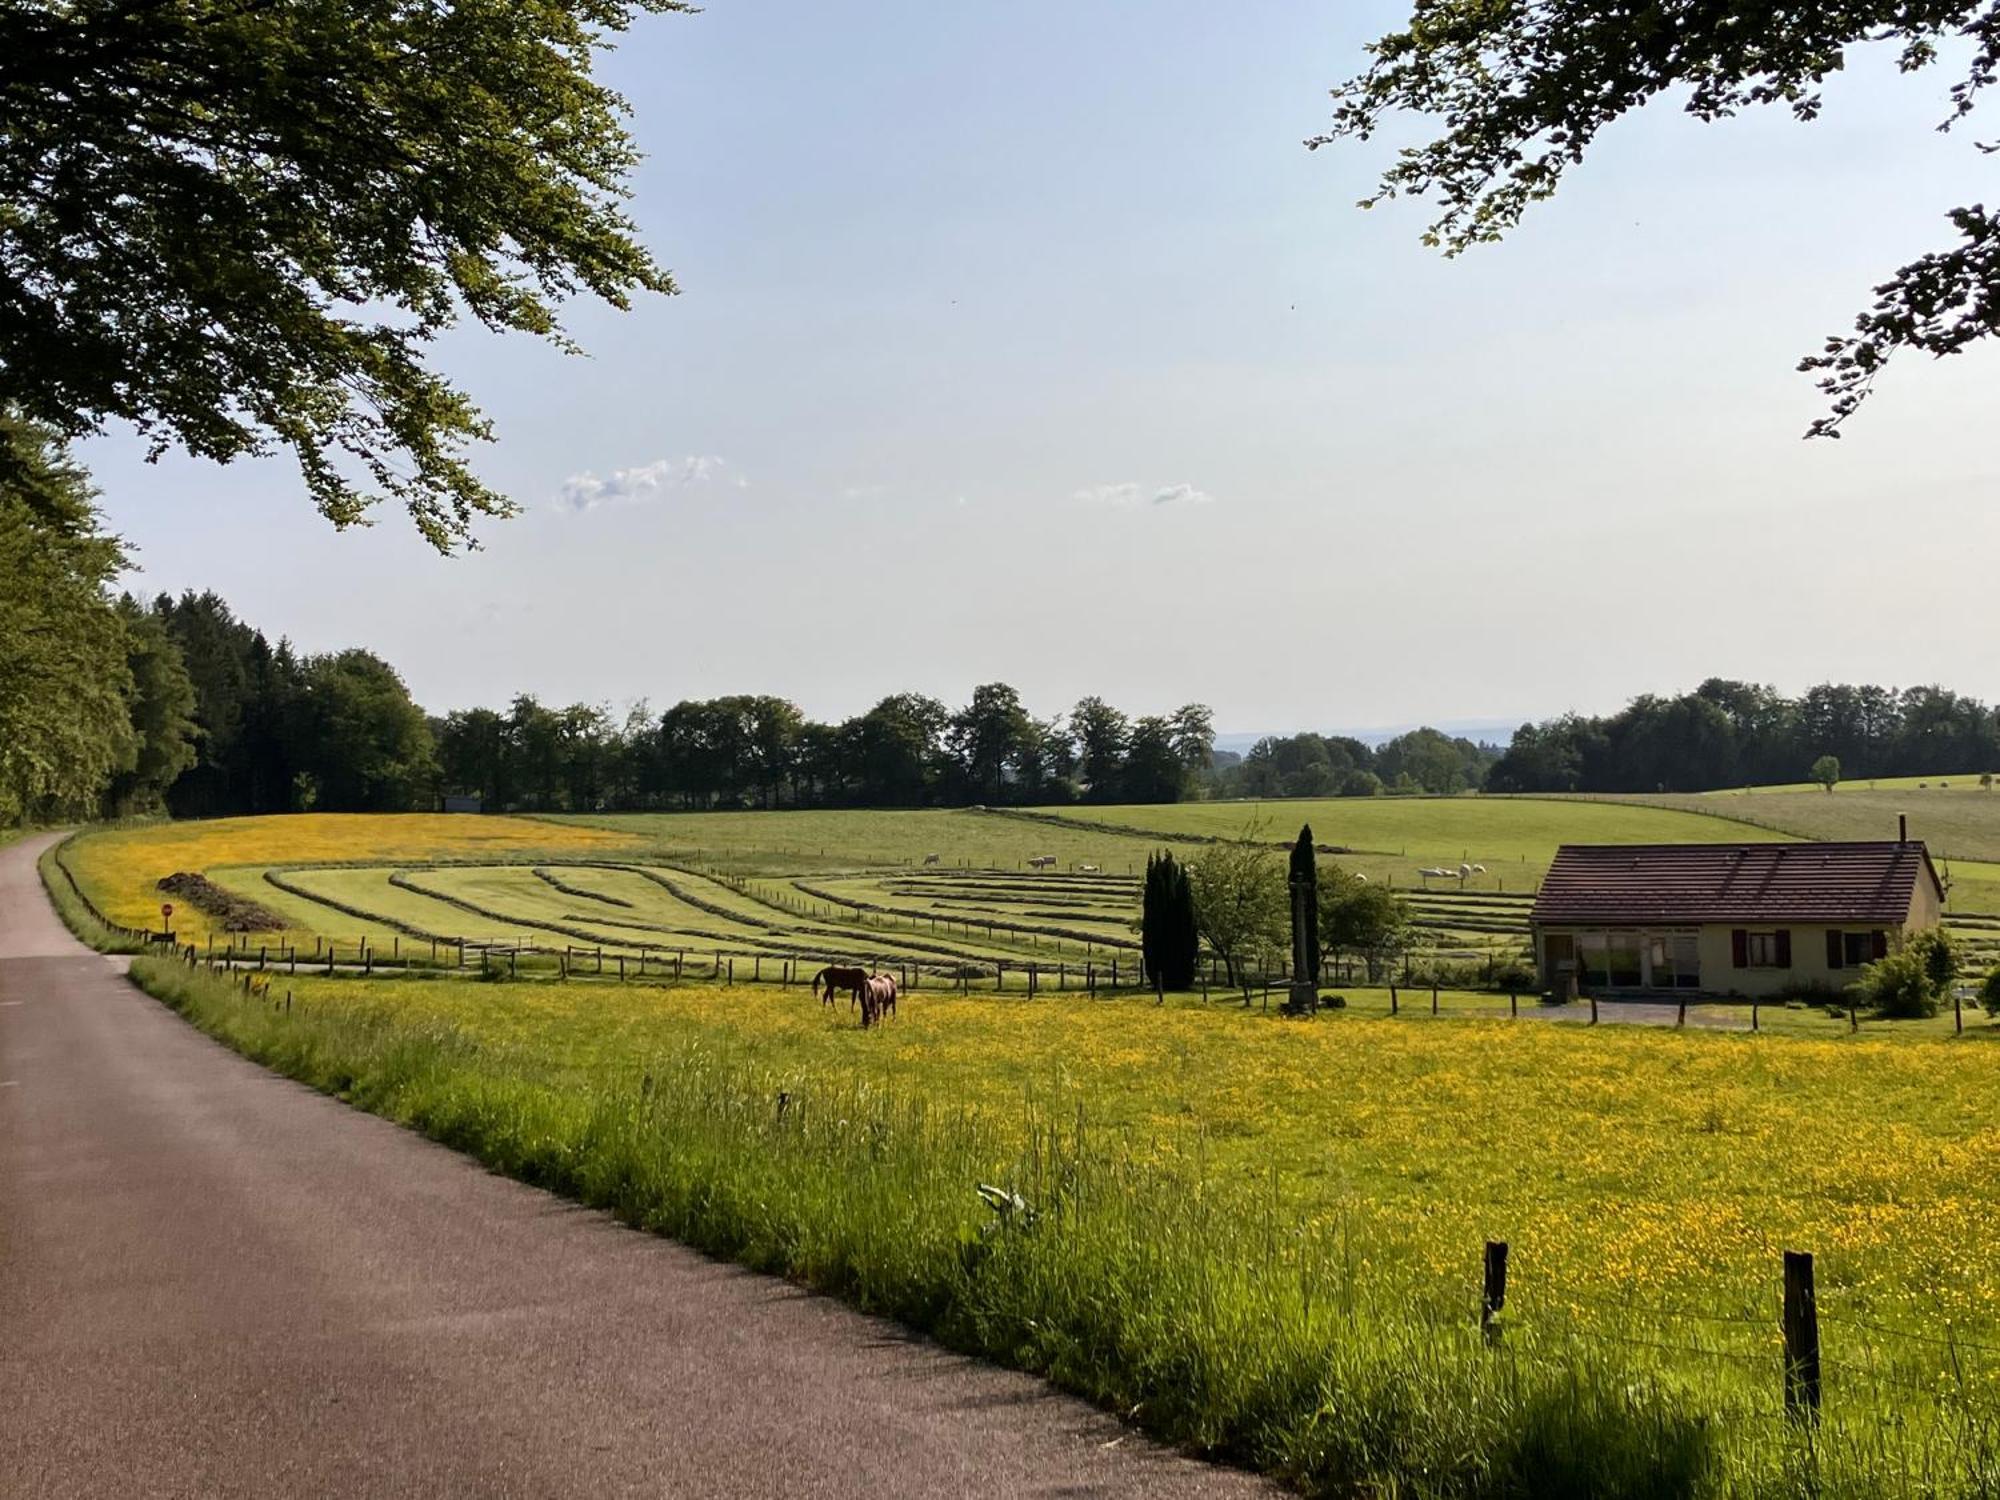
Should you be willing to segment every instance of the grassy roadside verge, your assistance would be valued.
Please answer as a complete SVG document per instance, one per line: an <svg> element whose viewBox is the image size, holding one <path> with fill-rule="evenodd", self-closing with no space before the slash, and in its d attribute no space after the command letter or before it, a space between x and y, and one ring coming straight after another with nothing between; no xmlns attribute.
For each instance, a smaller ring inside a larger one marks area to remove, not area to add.
<svg viewBox="0 0 2000 1500"><path fill-rule="evenodd" d="M101 954L136 954L145 951L147 945L129 930L110 923L82 891L63 858L63 849L79 835L72 833L43 851L36 865L44 888L57 911L74 935Z"/></svg>
<svg viewBox="0 0 2000 1500"><path fill-rule="evenodd" d="M1283 1221L1252 1184L1233 1187L1194 1161L1139 1161L1059 1091L1033 1096L1010 1126L864 1081L787 1068L767 1055L703 1038L654 1040L619 1073L577 1071L546 1046L476 1038L437 1017L398 1019L395 982L315 984L291 1012L168 960L141 959L134 978L207 1032L263 1064L476 1156L488 1166L762 1271L775 1272L929 1332L955 1348L1045 1374L1173 1443L1269 1472L1312 1494L1432 1497L1522 1495L1886 1494L1908 1490L1907 1459L1829 1421L1815 1442L1748 1410L1744 1393L1640 1371L1600 1345L1522 1329L1487 1349L1463 1309L1377 1305L1350 1266L1341 1234ZM1019 1195L1020 1209L990 1211L973 1190L985 1182Z"/></svg>

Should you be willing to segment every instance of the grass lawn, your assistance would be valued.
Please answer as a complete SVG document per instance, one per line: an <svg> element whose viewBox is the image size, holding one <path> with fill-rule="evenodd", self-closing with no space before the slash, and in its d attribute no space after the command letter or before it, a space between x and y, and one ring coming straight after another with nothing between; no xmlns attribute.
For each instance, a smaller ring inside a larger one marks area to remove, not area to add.
<svg viewBox="0 0 2000 1500"><path fill-rule="evenodd" d="M1506 797L1464 796L1355 798L1203 802L1166 805L1054 808L1041 810L1052 815L1146 831L1233 838L1258 825L1265 840L1288 840L1309 823L1318 842L1347 846L1356 854L1338 861L1401 886L1417 885L1419 867L1485 864L1489 873L1469 882L1468 889L1523 891L1539 881L1560 843L1672 843L1784 839L1785 832L1752 828L1696 812L1639 805Z"/></svg>
<svg viewBox="0 0 2000 1500"><path fill-rule="evenodd" d="M289 979L295 1009L251 999L172 964L143 961L141 977L248 1052L479 1154L494 1165L930 1328L955 1344L1045 1371L1176 1439L1250 1462L1323 1494L1979 1494L1982 1424L2000 1412L2000 1183L1990 1171L1991 1124L2000 1110L1999 1030L1979 1020L1962 1041L1925 1028L1760 1036L1482 1019L1368 1015L1384 997L1301 1024L1230 1004L914 996L885 1028L867 1033L792 989ZM1776 1414L1779 1250L1816 1252L1829 1407L1805 1478L1798 1431ZM1473 1330L1482 1243L1512 1245L1504 1352L1483 1350ZM1013 1219L990 1211L973 1191L981 1181L1021 1196ZM1451 994L1443 1010L1504 1007L1504 998Z"/></svg>

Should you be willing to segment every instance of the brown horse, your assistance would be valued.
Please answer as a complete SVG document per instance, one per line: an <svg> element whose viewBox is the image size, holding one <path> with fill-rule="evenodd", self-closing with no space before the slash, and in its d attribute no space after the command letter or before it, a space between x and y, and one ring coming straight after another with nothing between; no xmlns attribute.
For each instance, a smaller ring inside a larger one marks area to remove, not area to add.
<svg viewBox="0 0 2000 1500"><path fill-rule="evenodd" d="M862 1000L869 981L869 974L865 968L830 965L817 973L812 980L814 994L825 1005L832 1005L837 991L849 992L851 1006L856 1001ZM822 981L826 984L824 995L819 994Z"/></svg>
<svg viewBox="0 0 2000 1500"><path fill-rule="evenodd" d="M863 1027L896 1013L897 985L893 976L878 973L869 977L861 998Z"/></svg>

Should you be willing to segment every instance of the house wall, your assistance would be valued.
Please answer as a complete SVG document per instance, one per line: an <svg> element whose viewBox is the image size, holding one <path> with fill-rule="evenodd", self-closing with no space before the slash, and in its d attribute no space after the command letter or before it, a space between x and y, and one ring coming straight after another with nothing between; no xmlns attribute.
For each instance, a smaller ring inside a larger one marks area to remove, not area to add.
<svg viewBox="0 0 2000 1500"><path fill-rule="evenodd" d="M1826 935L1830 924L1790 924L1790 967L1736 967L1734 961L1734 922L1632 928L1573 925L1536 926L1534 937L1536 960L1544 985L1554 989L1561 981L1547 959L1546 937L1550 935L1611 931L1639 932L1642 940L1651 933L1696 933L1701 982L1697 991L1659 990L1663 994L1697 993L1766 996L1794 986L1819 985L1836 992L1860 977L1860 965L1835 967L1827 963ZM1937 923L1935 894L1928 903L1921 899L1927 889L1921 881L1910 919L1901 930L1890 929L1886 935L1890 947L1898 946L1906 934ZM1869 924L1837 924L1832 929L1841 932L1871 932ZM1780 929L1774 925L1749 925L1745 932L1774 932Z"/></svg>

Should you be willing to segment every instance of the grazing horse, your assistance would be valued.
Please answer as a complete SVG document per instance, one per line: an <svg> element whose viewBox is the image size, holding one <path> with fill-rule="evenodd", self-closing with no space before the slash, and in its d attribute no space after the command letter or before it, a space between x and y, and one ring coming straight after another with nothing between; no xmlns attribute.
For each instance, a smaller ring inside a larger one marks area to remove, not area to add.
<svg viewBox="0 0 2000 1500"><path fill-rule="evenodd" d="M861 998L863 1028L896 1012L897 986L895 979L890 975L878 973L868 977Z"/></svg>
<svg viewBox="0 0 2000 1500"><path fill-rule="evenodd" d="M1028 863L1031 868L1038 870L1052 868L1056 865L1057 859L1053 856L1045 855L1030 858Z"/></svg>
<svg viewBox="0 0 2000 1500"><path fill-rule="evenodd" d="M864 993L870 979L866 968L829 965L817 973L812 982L815 997L820 998L823 1005L833 1005L836 991L849 992L851 1003L865 998ZM824 995L819 994L822 981L826 984Z"/></svg>
<svg viewBox="0 0 2000 1500"><path fill-rule="evenodd" d="M941 855L937 853L927 853L924 857L922 862L924 866L935 866L940 864Z"/></svg>

